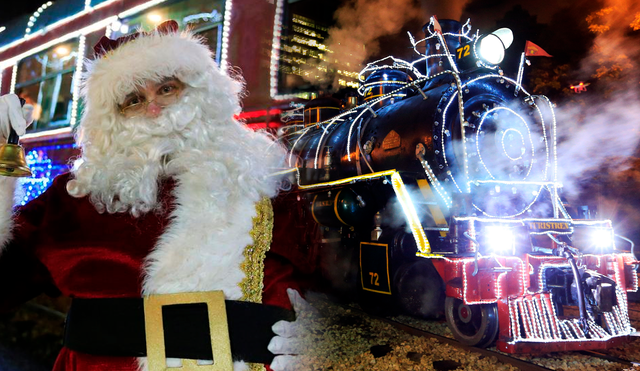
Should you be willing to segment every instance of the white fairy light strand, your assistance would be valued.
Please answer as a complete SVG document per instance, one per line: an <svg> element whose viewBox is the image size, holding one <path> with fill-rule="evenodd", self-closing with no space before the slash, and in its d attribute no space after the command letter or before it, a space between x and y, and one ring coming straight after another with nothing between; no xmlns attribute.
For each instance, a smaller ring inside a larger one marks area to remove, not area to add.
<svg viewBox="0 0 640 371"><path fill-rule="evenodd" d="M514 92L514 96L518 96L517 95L521 87L522 77L523 79L524 66L525 54L524 51L521 55L520 63L518 71L517 80L516 86Z"/></svg>
<svg viewBox="0 0 640 371"><path fill-rule="evenodd" d="M18 67L17 63L13 65L11 79L11 83L9 92L11 93L15 93L15 88L16 84Z"/></svg>
<svg viewBox="0 0 640 371"><path fill-rule="evenodd" d="M84 59L86 39L86 35L80 35L79 40L78 47L76 57L76 64L74 73L73 77L72 96L72 102L71 115L70 119L69 126L73 128L77 121L77 116L78 104L80 92L80 84L81 78Z"/></svg>
<svg viewBox="0 0 640 371"><path fill-rule="evenodd" d="M40 6L30 17L28 22L27 27L25 30L24 37L28 36L31 32L32 28L35 24L40 15L49 7L54 3L52 1L48 1Z"/></svg>
<svg viewBox="0 0 640 371"><path fill-rule="evenodd" d="M228 57L229 39L231 24L232 8L233 10L232 0L226 0L225 3L224 18L223 23L222 38L221 42L222 44L222 48L220 58L220 67L223 72L228 72Z"/></svg>

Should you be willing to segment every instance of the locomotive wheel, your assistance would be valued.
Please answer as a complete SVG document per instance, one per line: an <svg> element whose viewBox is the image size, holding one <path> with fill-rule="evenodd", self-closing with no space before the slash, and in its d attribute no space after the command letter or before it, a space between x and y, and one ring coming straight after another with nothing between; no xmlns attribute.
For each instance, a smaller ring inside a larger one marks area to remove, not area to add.
<svg viewBox="0 0 640 371"><path fill-rule="evenodd" d="M466 345L480 347L489 347L495 340L498 333L498 319L497 306L493 304L469 305L464 304L462 300L448 296L445 301L445 314L448 325L457 340Z"/></svg>
<svg viewBox="0 0 640 371"><path fill-rule="evenodd" d="M424 318L437 318L442 316L445 294L445 288L441 278L431 261L423 259L399 268L395 278L395 284L398 304L403 311L413 316Z"/></svg>

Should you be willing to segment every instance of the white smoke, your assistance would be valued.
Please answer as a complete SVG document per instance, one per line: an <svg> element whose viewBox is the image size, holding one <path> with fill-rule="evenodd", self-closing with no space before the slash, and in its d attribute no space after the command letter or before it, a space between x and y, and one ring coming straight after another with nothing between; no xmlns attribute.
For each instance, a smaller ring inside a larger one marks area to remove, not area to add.
<svg viewBox="0 0 640 371"><path fill-rule="evenodd" d="M640 29L640 4L631 0L608 0L600 11L592 13L587 20L591 31L597 34L591 52L582 62L580 72L581 76L588 76L593 83L588 87L591 91L570 102L559 105L557 113L561 136L558 149L561 180L565 186L565 191L570 195L575 195L579 190L579 184L587 181L599 170L605 170L612 173L627 170L630 164L629 159L638 148L640 141L639 119L640 115L640 78L638 60L640 56L640 46L632 35Z"/></svg>
<svg viewBox="0 0 640 371"><path fill-rule="evenodd" d="M559 139L558 153L559 173L559 179L564 185L566 190L571 194L577 190L577 182L584 180L583 176L605 167L611 170L624 170L628 164L625 160L634 153L640 143L640 98L637 91L626 91L617 94L609 99L593 102L587 106L567 105L560 108L557 113L562 135Z"/></svg>
<svg viewBox="0 0 640 371"><path fill-rule="evenodd" d="M345 2L334 14L335 26L329 29L327 39L325 43L327 52L325 60L318 60L317 63L305 66L304 78L312 82L327 85L333 83L335 88L338 77L333 74L332 69L341 68L351 71L360 71L369 59L380 52L380 38L398 34L407 23L416 20L427 23L430 16L436 15L441 19L450 19L459 20L467 0L450 1L445 3L433 0L352 0ZM411 32L418 35L422 30L418 29Z"/></svg>

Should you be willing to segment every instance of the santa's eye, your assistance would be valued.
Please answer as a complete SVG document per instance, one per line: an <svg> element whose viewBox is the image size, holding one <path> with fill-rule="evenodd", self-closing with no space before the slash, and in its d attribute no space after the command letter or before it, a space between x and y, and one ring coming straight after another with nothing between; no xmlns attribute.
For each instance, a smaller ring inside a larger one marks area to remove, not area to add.
<svg viewBox="0 0 640 371"><path fill-rule="evenodd" d="M176 81L171 81L164 84L158 89L157 94L160 95L173 95L178 94L181 90L181 88Z"/></svg>
<svg viewBox="0 0 640 371"><path fill-rule="evenodd" d="M144 102L144 99L139 96L135 95L137 96L132 96L127 98L122 105L122 108L125 108L141 104Z"/></svg>

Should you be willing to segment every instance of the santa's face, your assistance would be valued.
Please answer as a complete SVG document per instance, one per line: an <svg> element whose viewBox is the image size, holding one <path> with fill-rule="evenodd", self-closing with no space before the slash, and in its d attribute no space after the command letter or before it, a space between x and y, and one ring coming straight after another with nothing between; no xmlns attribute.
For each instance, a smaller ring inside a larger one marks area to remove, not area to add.
<svg viewBox="0 0 640 371"><path fill-rule="evenodd" d="M172 77L167 77L158 82L154 81L147 81L141 86L127 95L123 101L118 107L120 114L127 118L141 117L156 118L162 113L162 109L177 102L185 89L185 85L179 79Z"/></svg>

